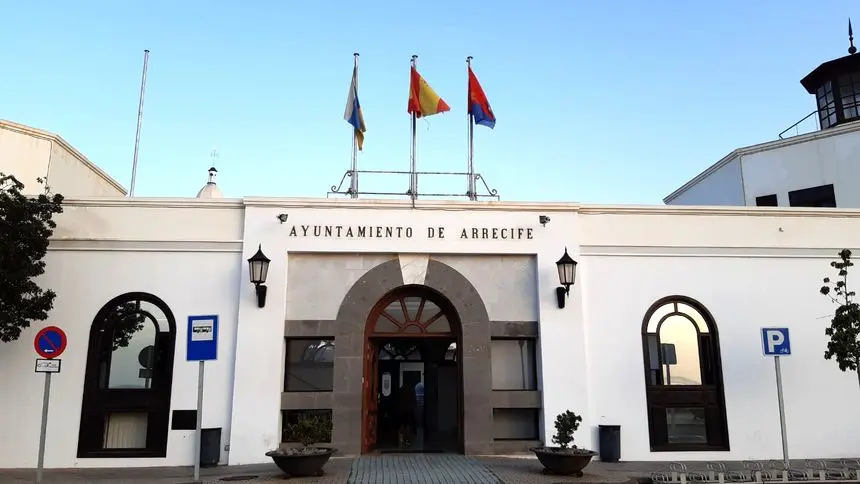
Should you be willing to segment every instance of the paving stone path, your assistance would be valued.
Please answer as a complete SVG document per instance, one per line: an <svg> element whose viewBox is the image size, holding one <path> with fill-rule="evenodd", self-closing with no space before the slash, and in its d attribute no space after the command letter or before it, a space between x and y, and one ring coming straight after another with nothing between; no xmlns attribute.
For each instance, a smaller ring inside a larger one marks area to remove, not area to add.
<svg viewBox="0 0 860 484"><path fill-rule="evenodd" d="M459 455L431 454L412 454L406 455L363 456L354 461L347 484L440 484L444 483L473 484L495 484L504 483L490 469L477 459Z"/></svg>
<svg viewBox="0 0 860 484"><path fill-rule="evenodd" d="M628 484L630 475L636 471L638 466L624 466L620 469L608 468L606 464L595 462L588 467L583 478L544 475L540 464L533 458L481 457L445 454L388 454L362 456L357 458L335 457L324 466L324 476L304 478L287 478L272 464L209 468L202 469L199 484L227 484L231 482L246 484L437 484L561 484L575 482L581 484ZM166 468L88 469L52 469L45 472L43 484L70 484L87 483L110 484L192 484L192 469L188 467ZM0 484L34 483L35 471L30 469L0 470Z"/></svg>

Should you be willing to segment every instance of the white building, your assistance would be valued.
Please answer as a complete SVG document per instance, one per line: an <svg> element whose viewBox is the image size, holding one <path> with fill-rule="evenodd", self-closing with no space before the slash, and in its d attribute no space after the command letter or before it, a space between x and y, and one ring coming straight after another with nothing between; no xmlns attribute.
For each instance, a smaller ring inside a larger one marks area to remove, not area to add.
<svg viewBox="0 0 860 484"><path fill-rule="evenodd" d="M761 326L790 327L793 353L782 360L790 455L795 458L860 455L860 423L851 417L860 403L857 377L822 357L827 342L824 331L835 308L817 290L839 248L860 247L860 210L733 207L611 206L541 203L401 200L253 198L231 199L207 198L68 197L52 241L41 285L58 293L52 315L0 350L0 429L0 468L36 466L43 379L34 372L34 334L47 325L59 326L69 335L60 373L53 377L45 466L49 468L192 465L198 364L187 360L189 316L218 315L217 359L205 365L203 429L220 429L221 465L266 462L265 452L282 444L284 423L314 413L333 417L332 445L345 455L396 447L391 401L402 381L424 383L423 448L477 454L519 452L541 440L550 443L555 416L568 408L584 416L577 444L597 449L598 425L621 425L622 460L720 460L781 458L781 441L772 358L762 355ZM260 250L270 258L263 305L250 281L247 260ZM566 250L579 264L575 283L559 305L557 261ZM114 351L115 328L138 325L141 329ZM655 349L675 345L672 359Z"/></svg>
<svg viewBox="0 0 860 484"><path fill-rule="evenodd" d="M795 125L780 135L781 139L735 150L663 199L666 204L679 205L727 205L860 208L860 192L856 188L860 180L860 126L858 114L858 101L860 97L860 58L852 44L849 55L823 63L801 80L802 86L815 97L816 109L800 122L816 121L820 130L782 139Z"/></svg>
<svg viewBox="0 0 860 484"><path fill-rule="evenodd" d="M52 133L0 119L0 173L13 174L24 186L23 193L30 195L43 193L46 185L55 193L62 193L68 197L85 196L122 196L127 193L122 186L91 162L62 138ZM41 178L44 183L38 183Z"/></svg>

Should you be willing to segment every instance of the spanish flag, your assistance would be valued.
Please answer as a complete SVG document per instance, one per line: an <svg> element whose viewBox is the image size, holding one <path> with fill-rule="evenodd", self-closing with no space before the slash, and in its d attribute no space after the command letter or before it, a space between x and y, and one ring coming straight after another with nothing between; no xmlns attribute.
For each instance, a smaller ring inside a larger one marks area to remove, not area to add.
<svg viewBox="0 0 860 484"><path fill-rule="evenodd" d="M416 118L428 116L448 111L451 109L444 100L434 91L413 66L411 69L410 94L409 92L408 111L409 114L414 114Z"/></svg>

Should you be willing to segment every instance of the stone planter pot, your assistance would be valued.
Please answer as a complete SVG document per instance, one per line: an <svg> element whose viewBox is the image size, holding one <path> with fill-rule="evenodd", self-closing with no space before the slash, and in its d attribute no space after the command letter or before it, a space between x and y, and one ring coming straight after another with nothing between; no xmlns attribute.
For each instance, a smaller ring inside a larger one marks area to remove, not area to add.
<svg viewBox="0 0 860 484"><path fill-rule="evenodd" d="M324 473L322 469L336 450L332 448L322 447L306 447L304 448L285 448L267 452L266 455L273 459L274 463L286 474L293 477L299 477L320 476Z"/></svg>
<svg viewBox="0 0 860 484"><path fill-rule="evenodd" d="M572 475L578 477L583 477L582 471L598 453L590 450L574 448L562 449L559 447L534 447L529 449L534 453L540 462L545 468L544 472L549 474L564 475Z"/></svg>

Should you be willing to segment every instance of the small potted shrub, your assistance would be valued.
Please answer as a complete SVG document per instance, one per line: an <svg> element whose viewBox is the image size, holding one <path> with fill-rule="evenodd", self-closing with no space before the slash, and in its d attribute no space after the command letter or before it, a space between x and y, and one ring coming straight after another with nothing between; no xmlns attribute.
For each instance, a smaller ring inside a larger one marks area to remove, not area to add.
<svg viewBox="0 0 860 484"><path fill-rule="evenodd" d="M558 415L555 421L556 432L551 441L559 445L555 447L542 446L531 448L544 468L544 473L563 475L574 475L582 478L583 470L598 453L587 449L581 449L571 443L574 441L573 435L578 428L583 418L567 409L564 413Z"/></svg>
<svg viewBox="0 0 860 484"><path fill-rule="evenodd" d="M335 449L328 447L315 446L314 443L329 441L331 436L331 419L314 416L299 419L296 424L286 424L283 440L287 442L300 442L302 446L296 447L282 446L266 453L283 472L294 477L319 476L323 474L322 468L329 460Z"/></svg>

